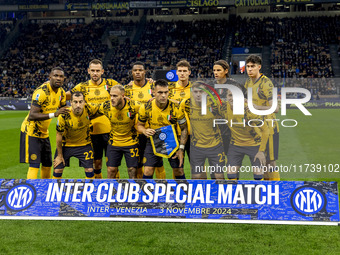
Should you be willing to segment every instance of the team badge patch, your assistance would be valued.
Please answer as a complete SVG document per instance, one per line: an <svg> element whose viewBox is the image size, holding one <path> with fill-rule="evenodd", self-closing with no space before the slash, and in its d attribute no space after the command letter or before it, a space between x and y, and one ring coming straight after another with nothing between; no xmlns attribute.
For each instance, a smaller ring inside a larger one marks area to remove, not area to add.
<svg viewBox="0 0 340 255"><path fill-rule="evenodd" d="M96 89L94 93L96 96L100 95L100 90L98 89Z"/></svg>
<svg viewBox="0 0 340 255"><path fill-rule="evenodd" d="M31 160L36 160L37 159L37 155L35 154L31 154Z"/></svg>
<svg viewBox="0 0 340 255"><path fill-rule="evenodd" d="M159 116L157 119L158 122L163 122L164 119L163 116Z"/></svg>
<svg viewBox="0 0 340 255"><path fill-rule="evenodd" d="M118 120L121 121L123 120L123 116L120 114L118 114L117 117Z"/></svg>

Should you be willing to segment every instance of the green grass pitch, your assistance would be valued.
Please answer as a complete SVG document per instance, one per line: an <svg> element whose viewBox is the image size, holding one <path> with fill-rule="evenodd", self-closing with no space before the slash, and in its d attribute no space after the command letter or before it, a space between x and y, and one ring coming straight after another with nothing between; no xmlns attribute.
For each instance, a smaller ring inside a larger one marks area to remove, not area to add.
<svg viewBox="0 0 340 255"><path fill-rule="evenodd" d="M250 254L340 254L340 227L312 226L256 225L238 224L202 224L190 223L106 222L52 221L24 221L0 220L1 233L0 254L105 254L119 253L124 254L145 253L194 254L199 253L208 254L243 253ZM278 164L288 165L319 164L324 165L340 163L340 109L312 109L312 116L305 116L298 110L289 110L286 116L279 116L280 119L294 119L298 121L298 126L294 128L285 128L280 125L280 151ZM0 116L0 178L26 178L28 165L19 163L19 142L20 126L27 112L21 111L1 111ZM319 173L304 170L300 171L281 174L282 180L305 180L340 181L340 173ZM68 178L84 178L83 170L79 168L76 160L71 160L71 167L64 170L63 177ZM55 118L50 125L50 137L53 151L55 148ZM122 178L128 178L124 164L120 168ZM251 179L252 175L248 173L241 173L241 179ZM185 169L187 178L190 174L187 164ZM173 177L171 171L167 171L167 178ZM167 161L164 166L169 170ZM103 167L104 176L107 167ZM248 159L243 162L249 164Z"/></svg>

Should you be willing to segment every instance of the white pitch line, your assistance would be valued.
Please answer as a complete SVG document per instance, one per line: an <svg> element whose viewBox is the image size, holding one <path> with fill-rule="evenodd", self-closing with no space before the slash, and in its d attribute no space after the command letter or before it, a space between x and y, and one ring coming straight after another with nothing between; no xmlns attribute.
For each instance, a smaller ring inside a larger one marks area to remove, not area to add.
<svg viewBox="0 0 340 255"><path fill-rule="evenodd" d="M269 220L249 220L215 219L197 219L175 218L153 218L115 217L54 217L32 216L0 216L0 220L45 220L78 221L110 221L133 222L167 222L190 223L219 223L258 224L288 225L316 225L323 226L321 225L336 226L340 226L340 222L334 222L312 221L291 221Z"/></svg>

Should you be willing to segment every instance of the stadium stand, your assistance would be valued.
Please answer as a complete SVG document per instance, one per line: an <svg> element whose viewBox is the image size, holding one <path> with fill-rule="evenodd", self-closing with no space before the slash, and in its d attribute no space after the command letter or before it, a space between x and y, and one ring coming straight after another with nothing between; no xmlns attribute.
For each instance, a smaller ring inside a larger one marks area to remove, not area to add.
<svg viewBox="0 0 340 255"><path fill-rule="evenodd" d="M0 97L28 97L36 87L47 79L46 72L54 66L59 65L65 69L67 77L65 88L67 90L79 82L87 79L86 67L91 58L99 58L103 60L105 65L105 77L111 77L126 85L131 79L129 74L130 64L138 60L146 63L146 68L150 72L156 69L175 69L175 64L181 59L187 59L192 65L192 77L211 78L213 61L227 56L225 46L227 41L231 40L230 47L250 48L255 47L261 48L265 46L270 48L270 68L265 75L278 80L277 84L285 83L285 86L295 86L304 87L324 95L328 95L337 93L334 81L322 79L318 81L307 83L299 78L334 78L334 69L329 45L339 45L340 27L340 21L339 16L334 17L258 18L243 18L239 16L230 16L230 21L219 19L208 20L172 21L145 20L145 25L139 27L143 32L137 33L137 24L111 20L110 16L126 18L139 16L138 11L134 10L114 12L99 11L94 15L105 17L105 21L98 19L88 24L29 24L22 27L20 36L0 58ZM168 9L156 9L148 14L170 16L174 10ZM184 16L198 13L196 8L180 8L177 13ZM220 13L221 9L211 8L205 10L199 8L199 13L212 14ZM1 43L10 28L0 25ZM115 34L109 34L108 30L119 33L124 32L126 36L115 41ZM246 12L266 12L265 8L251 8ZM238 63L232 63L236 68ZM336 9L338 5L331 7Z"/></svg>
<svg viewBox="0 0 340 255"><path fill-rule="evenodd" d="M200 21L184 22L185 21L169 22L160 22L152 20L146 24L145 30L140 39L137 45L123 44L115 48L115 52L109 62L109 69L114 71L116 75L114 77L126 84L130 78L127 76L130 69L130 64L137 60L141 61L146 63L146 68L150 71L156 69L174 69L177 62L181 59L187 59L191 64L193 68L192 77L212 77L211 68L215 60L221 58L222 49L225 39L227 24L227 20ZM205 37L208 32L212 36Z"/></svg>
<svg viewBox="0 0 340 255"><path fill-rule="evenodd" d="M2 78L0 96L22 97L26 97L31 95L35 88L48 79L47 73L53 66L61 66L65 70L67 78L65 89L69 89L79 82L87 79L87 73L88 59L100 58L103 59L108 49L107 45L101 43L101 38L106 28L112 25L114 21L108 21L96 20L89 24L56 24L58 23L40 25L38 24L29 24L22 29L21 35L5 54L1 59Z"/></svg>

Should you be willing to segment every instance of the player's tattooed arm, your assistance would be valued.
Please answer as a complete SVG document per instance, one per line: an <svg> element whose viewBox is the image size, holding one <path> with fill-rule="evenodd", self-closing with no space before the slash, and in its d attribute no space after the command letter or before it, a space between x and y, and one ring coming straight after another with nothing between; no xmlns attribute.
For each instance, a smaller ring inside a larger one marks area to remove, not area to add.
<svg viewBox="0 0 340 255"><path fill-rule="evenodd" d="M188 137L188 129L187 122L182 123L184 124L180 124L181 133L180 140L180 145L185 145L187 141Z"/></svg>
<svg viewBox="0 0 340 255"><path fill-rule="evenodd" d="M30 110L28 119L29 121L34 120L46 120L50 118L49 114L40 113L41 108L37 106L33 105L31 105L31 109ZM58 117L60 114L64 114L69 112L69 110L67 106L61 108L56 112L54 113L54 117Z"/></svg>
<svg viewBox="0 0 340 255"><path fill-rule="evenodd" d="M184 149L183 149L187 141L188 137L188 131L187 122L182 123L184 124L180 124L181 131L180 142L180 149L178 150L173 158L173 159L178 158L179 162L179 166L181 167L183 166L184 158Z"/></svg>
<svg viewBox="0 0 340 255"><path fill-rule="evenodd" d="M54 159L53 164L54 168L58 166L61 163L63 163L65 166L65 162L63 157L62 148L62 137L63 133L57 131L56 140L56 144L58 156Z"/></svg>

